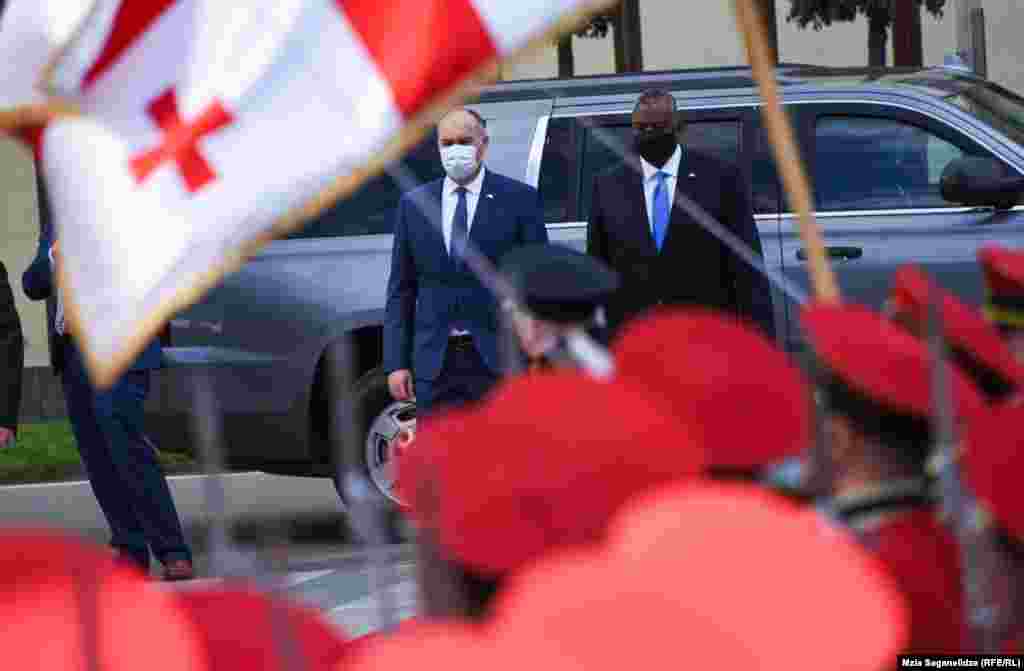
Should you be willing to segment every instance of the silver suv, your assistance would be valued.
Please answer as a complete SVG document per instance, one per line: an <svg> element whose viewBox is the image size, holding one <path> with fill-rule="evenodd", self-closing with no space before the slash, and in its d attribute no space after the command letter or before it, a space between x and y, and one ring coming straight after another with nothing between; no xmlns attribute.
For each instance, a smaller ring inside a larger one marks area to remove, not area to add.
<svg viewBox="0 0 1024 671"><path fill-rule="evenodd" d="M391 215L402 190L393 178L382 175L292 236L272 243L196 305L174 318L164 336L166 367L158 373L148 407L148 425L159 444L181 445L182 427L192 407L189 378L201 370L211 377L223 414L229 465L278 473L330 475L333 471L326 436L334 410L324 384L324 354L345 335L354 337L359 378L356 388L363 420L362 442L345 446L347 467L363 469L386 494L391 491L390 446L397 430L416 419L413 405L391 401L381 368L381 330L391 249ZM953 69L867 71L793 65L779 67L778 76L814 187L818 220L845 297L877 307L883 302L893 270L903 263L920 263L944 285L975 305L983 296L974 254L988 241L1024 247L1024 217L1020 208L964 196L956 203L944 199L939 180L953 162L988 162L994 175L1024 176L1024 99L992 83ZM618 160L605 135L629 142L629 114L640 91L657 85L674 93L687 123L684 145L739 165L748 178L767 265L807 289L805 258L795 218L786 201L762 126L759 97L748 68L716 69L502 83L483 92L475 107L487 120L491 138L489 168L539 187L552 240L583 248L592 178ZM425 182L442 176L434 137L429 137L402 160L405 173ZM774 294L778 343L792 351L803 347L794 308L777 290Z"/></svg>

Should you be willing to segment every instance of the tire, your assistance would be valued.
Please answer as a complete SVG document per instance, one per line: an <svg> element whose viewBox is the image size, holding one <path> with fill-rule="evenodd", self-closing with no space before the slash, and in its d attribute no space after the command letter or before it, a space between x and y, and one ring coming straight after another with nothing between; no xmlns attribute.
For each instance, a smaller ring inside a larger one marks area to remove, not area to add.
<svg viewBox="0 0 1024 671"><path fill-rule="evenodd" d="M415 404L411 402L396 402L391 396L383 370L378 368L371 371L358 380L353 389L353 394L358 410L358 441L347 441L342 448L340 470L336 464L331 477L343 502L347 504L346 495L337 476L353 470L364 477L390 502L390 533L392 542L403 542L409 540L410 532L401 513L400 501L393 490L393 455L390 445L391 438L401 429L415 429ZM328 410L332 424L337 419L336 413L340 411L339 404L331 402Z"/></svg>

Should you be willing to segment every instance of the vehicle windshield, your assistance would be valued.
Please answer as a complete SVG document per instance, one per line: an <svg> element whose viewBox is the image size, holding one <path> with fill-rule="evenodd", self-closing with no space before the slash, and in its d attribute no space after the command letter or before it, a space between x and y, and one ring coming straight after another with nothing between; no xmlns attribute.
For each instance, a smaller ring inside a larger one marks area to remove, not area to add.
<svg viewBox="0 0 1024 671"><path fill-rule="evenodd" d="M951 82L954 93L945 97L945 100L976 116L1004 134L1018 144L1024 147L1024 99L1006 89L995 84L969 79L957 79Z"/></svg>

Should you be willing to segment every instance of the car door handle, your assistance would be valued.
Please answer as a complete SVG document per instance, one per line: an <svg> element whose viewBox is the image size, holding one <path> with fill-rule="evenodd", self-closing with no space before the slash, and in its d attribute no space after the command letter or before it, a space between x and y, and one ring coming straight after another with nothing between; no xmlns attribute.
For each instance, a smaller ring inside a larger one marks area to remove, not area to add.
<svg viewBox="0 0 1024 671"><path fill-rule="evenodd" d="M863 251L861 247L843 246L829 246L825 248L828 257L833 258L852 260L862 257ZM805 248L800 248L796 253L797 260L806 261L808 257L807 252Z"/></svg>

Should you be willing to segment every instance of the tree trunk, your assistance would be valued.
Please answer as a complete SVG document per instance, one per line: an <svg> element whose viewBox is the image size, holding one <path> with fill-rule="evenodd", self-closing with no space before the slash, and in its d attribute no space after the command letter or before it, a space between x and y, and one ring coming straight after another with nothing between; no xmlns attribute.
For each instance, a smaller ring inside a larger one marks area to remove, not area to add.
<svg viewBox="0 0 1024 671"><path fill-rule="evenodd" d="M923 41L921 15L921 7L917 0L896 0L894 7L892 31L894 66L923 67Z"/></svg>
<svg viewBox="0 0 1024 671"><path fill-rule="evenodd" d="M641 27L638 0L621 0L614 27L616 66L617 72L638 72L643 70L642 57L642 50Z"/></svg>
<svg viewBox="0 0 1024 671"><path fill-rule="evenodd" d="M873 11L868 14L869 31L868 40L868 67L885 67L887 62L887 45L889 14L884 11Z"/></svg>
<svg viewBox="0 0 1024 671"><path fill-rule="evenodd" d="M619 8L615 8L611 16L611 26L615 65L615 73L623 72L625 67L625 51L621 25L621 12Z"/></svg>
<svg viewBox="0 0 1024 671"><path fill-rule="evenodd" d="M574 77L574 55L572 41L572 34L570 33L561 37L557 42L558 76L562 78Z"/></svg>
<svg viewBox="0 0 1024 671"><path fill-rule="evenodd" d="M778 64L779 60L778 37L778 33L776 7L776 0L758 0L758 6L759 12L766 27L766 33L770 56L774 64Z"/></svg>

